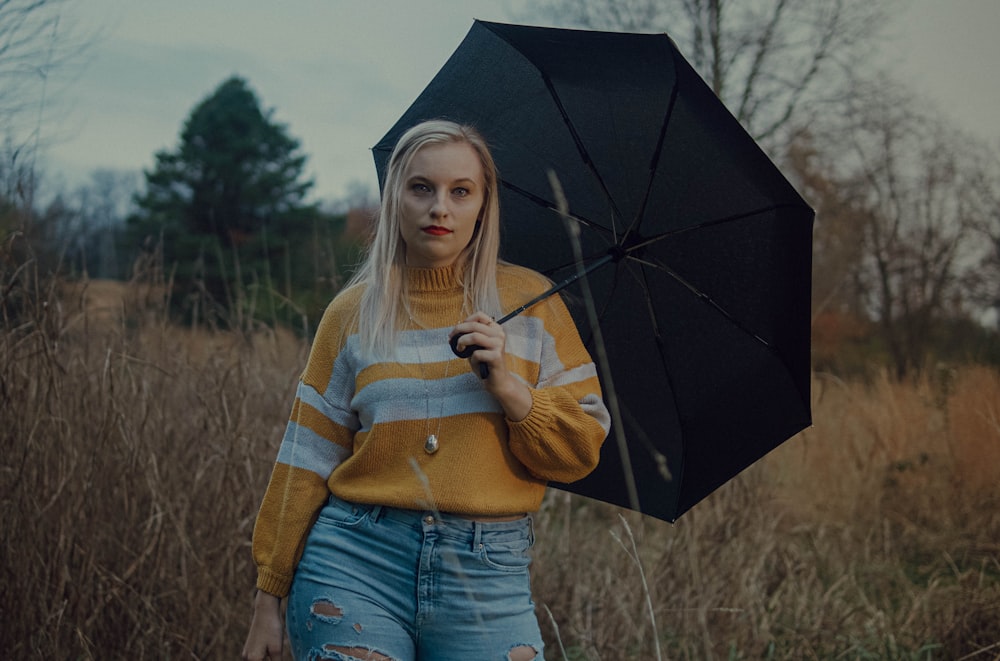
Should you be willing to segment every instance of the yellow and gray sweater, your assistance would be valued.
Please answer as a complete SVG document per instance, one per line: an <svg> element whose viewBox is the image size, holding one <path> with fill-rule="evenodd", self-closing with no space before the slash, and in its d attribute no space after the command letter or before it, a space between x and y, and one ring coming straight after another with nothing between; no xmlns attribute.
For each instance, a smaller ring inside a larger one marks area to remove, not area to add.
<svg viewBox="0 0 1000 661"><path fill-rule="evenodd" d="M311 525L330 492L347 501L412 509L434 508L455 514L488 516L537 511L548 480L571 483L593 471L610 424L594 366L561 299L555 295L504 324L508 368L533 389L533 404L527 418L516 422L506 419L497 401L485 389L467 360L454 357L446 339L449 331L468 314L462 310L463 291L452 268L407 270L412 315L423 327L411 326L401 332L394 362L372 362L359 352L359 339L351 326L362 288L347 289L330 304L318 329L254 529L253 553L258 569L257 588L284 597ZM501 264L497 282L504 309L514 309L546 289L548 283L534 271ZM431 432L440 439L440 449L432 455L423 451L424 441Z"/></svg>

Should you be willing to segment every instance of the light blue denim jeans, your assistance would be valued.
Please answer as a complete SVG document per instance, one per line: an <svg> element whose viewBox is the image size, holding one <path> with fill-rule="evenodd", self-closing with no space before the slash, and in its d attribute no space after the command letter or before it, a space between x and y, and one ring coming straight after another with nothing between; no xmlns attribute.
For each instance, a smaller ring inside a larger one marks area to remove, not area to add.
<svg viewBox="0 0 1000 661"><path fill-rule="evenodd" d="M289 595L286 618L293 655L298 660L391 659L395 661L506 661L511 658L543 658L543 645L530 593L529 552L534 540L531 516L508 522L477 522L446 514L352 504L331 496L310 532Z"/></svg>

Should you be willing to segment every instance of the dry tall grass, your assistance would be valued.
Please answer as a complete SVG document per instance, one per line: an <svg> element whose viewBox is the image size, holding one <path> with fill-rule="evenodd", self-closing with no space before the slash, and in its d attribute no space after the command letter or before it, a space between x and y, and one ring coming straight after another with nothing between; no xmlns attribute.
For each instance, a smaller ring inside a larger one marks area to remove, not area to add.
<svg viewBox="0 0 1000 661"><path fill-rule="evenodd" d="M814 382L814 427L790 441L671 525L558 492L551 493L539 517L534 587L551 659L1000 659L1000 374L970 367L905 385L883 378L867 385L818 376ZM0 437L3 449L0 495L3 559L0 648L4 658L108 659L231 658L238 656L249 620L253 574L249 553L250 533L307 346L282 333L210 334L169 326L159 300L138 286L101 292L97 282L58 292L54 284L32 280L23 272L0 284L5 313L0 341Z"/></svg>

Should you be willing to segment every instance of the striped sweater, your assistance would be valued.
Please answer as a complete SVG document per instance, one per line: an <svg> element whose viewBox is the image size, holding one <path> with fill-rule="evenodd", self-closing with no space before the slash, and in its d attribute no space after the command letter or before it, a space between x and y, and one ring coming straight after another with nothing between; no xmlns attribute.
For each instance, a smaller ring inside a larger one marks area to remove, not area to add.
<svg viewBox="0 0 1000 661"><path fill-rule="evenodd" d="M428 509L473 516L492 516L537 511L548 480L569 482L582 478L595 468L610 424L594 366L560 297L553 296L504 324L508 368L532 388L532 409L522 421L507 420L498 402L485 389L467 360L454 357L447 342L448 331L468 315L462 308L462 289L453 268L407 270L412 316L418 322L402 329L394 362L374 362L363 356L352 324L362 288L347 289L329 305L318 329L254 529L253 553L258 569L257 588L284 597L314 518L331 493L347 501L411 509ZM497 282L504 308L512 310L546 289L548 283L534 271L501 264ZM422 449L428 434L437 435L441 449L430 455Z"/></svg>

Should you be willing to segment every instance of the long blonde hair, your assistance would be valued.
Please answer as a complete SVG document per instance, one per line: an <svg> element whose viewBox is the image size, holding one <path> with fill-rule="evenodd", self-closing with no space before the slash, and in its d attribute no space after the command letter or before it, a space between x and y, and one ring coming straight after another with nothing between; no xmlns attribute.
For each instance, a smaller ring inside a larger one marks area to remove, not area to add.
<svg viewBox="0 0 1000 661"><path fill-rule="evenodd" d="M405 269L406 249L400 233L400 201L403 191L405 173L415 154L424 146L452 143L467 143L474 149L481 161L484 179L484 197L479 223L473 237L455 261L463 269L458 273L464 292L464 306L467 314L480 310L497 317L502 314L496 279L500 240L498 190L498 175L492 155L482 135L473 127L445 120L431 120L413 126L401 135L390 157L383 186L383 200L377 216L374 235L364 260L348 285L364 285L357 316L357 327L363 350L379 358L390 357L393 353L408 297Z"/></svg>

